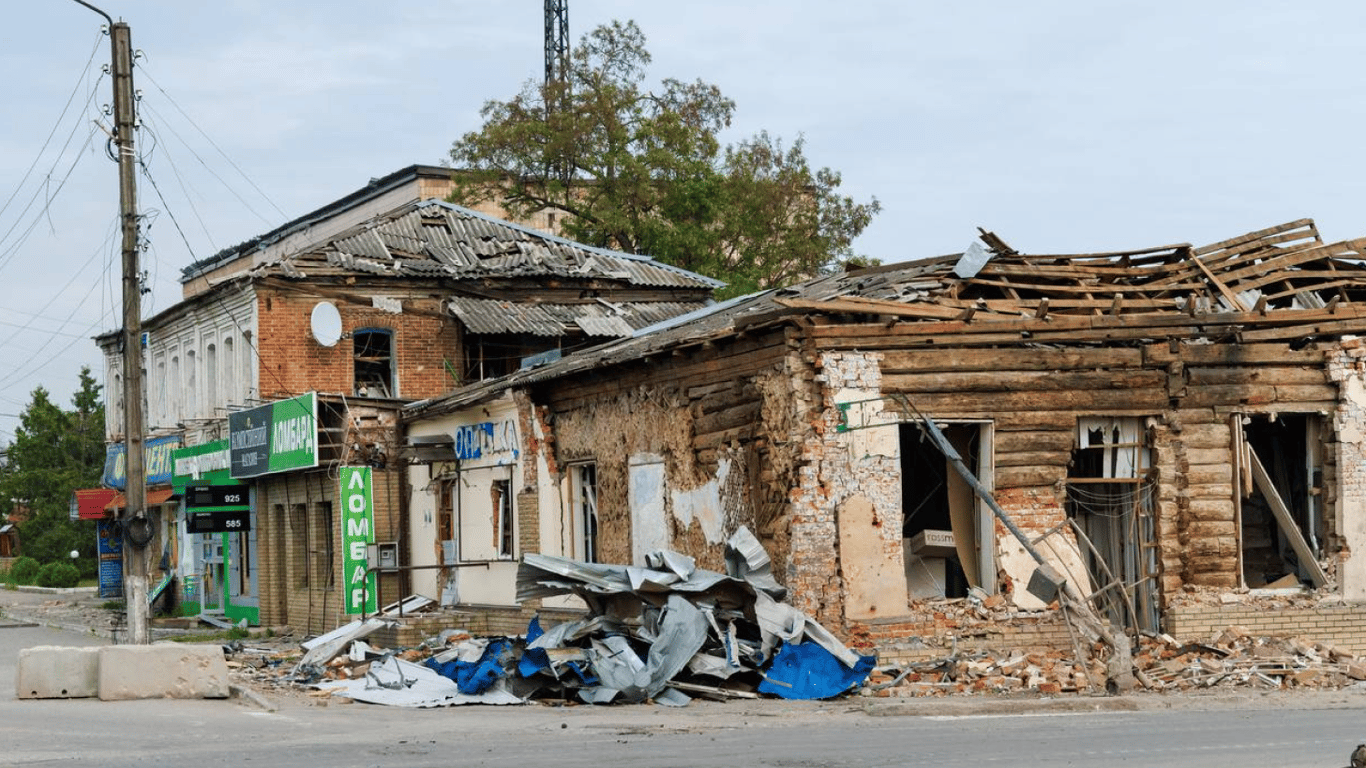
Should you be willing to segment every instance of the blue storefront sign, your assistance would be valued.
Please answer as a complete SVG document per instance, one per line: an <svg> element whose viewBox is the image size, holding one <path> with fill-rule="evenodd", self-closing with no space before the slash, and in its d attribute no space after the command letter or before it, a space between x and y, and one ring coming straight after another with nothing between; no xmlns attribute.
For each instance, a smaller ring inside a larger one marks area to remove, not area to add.
<svg viewBox="0 0 1366 768"><path fill-rule="evenodd" d="M98 578L99 582L99 596L103 598L116 598L122 596L123 592L122 535L117 521L108 519L97 522L97 548L99 560Z"/></svg>
<svg viewBox="0 0 1366 768"><path fill-rule="evenodd" d="M175 435L148 440L144 444L144 466L147 485L165 485L171 482L174 469L173 451L180 446L180 436ZM102 482L103 486L122 490L126 488L126 447L123 442L106 446L106 460Z"/></svg>

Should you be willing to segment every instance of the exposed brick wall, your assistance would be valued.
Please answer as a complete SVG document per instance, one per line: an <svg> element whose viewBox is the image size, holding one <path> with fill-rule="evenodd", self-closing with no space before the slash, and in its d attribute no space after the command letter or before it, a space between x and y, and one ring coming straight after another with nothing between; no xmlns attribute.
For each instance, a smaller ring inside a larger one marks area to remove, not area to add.
<svg viewBox="0 0 1366 768"><path fill-rule="evenodd" d="M1018 650L1027 652L1057 650L1073 653L1072 636L1061 614L1054 612L987 620L965 618L958 612L919 610L903 619L869 623L851 622L848 634L860 646L863 653L875 652L881 664L904 663L946 656L954 647L962 654L983 651L1005 653Z"/></svg>
<svg viewBox="0 0 1366 768"><path fill-rule="evenodd" d="M822 353L815 379L821 386L825 397L818 420L808 426L815 432L804 442L803 465L798 472L799 482L790 495L791 535L786 581L794 605L830 629L843 627L846 612L844 585L838 556L839 540L837 509L846 501L858 495L870 501L880 525L874 531L881 539L877 546L886 558L901 560L902 511L899 458L875 454L855 456L850 451L849 434L838 431L844 414L834 399L838 393L856 401L877 399L881 393L880 355L857 353Z"/></svg>
<svg viewBox="0 0 1366 768"><path fill-rule="evenodd" d="M447 360L458 370L460 366L460 335L457 321L441 313L440 299L403 299L404 313L394 314L363 304L334 300L342 319L344 338L331 348L316 343L310 332L310 314L321 298L262 286L258 292L258 348L260 352L260 390L265 400L311 391L354 394L353 341L346 335L362 328L392 329L396 390L391 396L412 399L435 397L447 393L455 383L444 367Z"/></svg>
<svg viewBox="0 0 1366 768"><path fill-rule="evenodd" d="M1355 654L1366 654L1366 604L1336 604L1307 608L1282 607L1272 610L1259 606L1211 606L1205 605L1169 607L1165 615L1166 632L1182 642L1208 642L1228 627L1243 627L1254 636L1304 637L1316 642L1322 642Z"/></svg>
<svg viewBox="0 0 1366 768"><path fill-rule="evenodd" d="M259 587L262 624L272 626L286 625L309 634L322 634L353 618L343 613L342 511L338 504L338 482L327 469L267 476L257 481L258 541L261 550ZM376 469L374 473L373 501L377 542L399 540L400 471ZM401 599L399 575L381 574L379 588L381 604ZM331 524L325 526L316 514L323 503L331 505ZM319 560L326 557L330 543L332 578L326 579ZM321 537L330 528L330 542Z"/></svg>
<svg viewBox="0 0 1366 768"><path fill-rule="evenodd" d="M1340 350L1328 356L1327 365L1330 379L1337 383L1342 392L1333 419L1335 442L1331 443L1329 453L1334 460L1331 474L1325 471L1324 484L1326 494L1325 507L1328 512L1326 551L1339 553L1339 558L1329 563L1330 570L1347 598L1355 600L1366 599L1366 583L1359 575L1363 569L1359 562L1351 563L1354 547L1360 549L1364 543L1362 515L1366 513L1366 409L1362 403L1363 381L1366 377L1366 342L1358 339L1342 343Z"/></svg>

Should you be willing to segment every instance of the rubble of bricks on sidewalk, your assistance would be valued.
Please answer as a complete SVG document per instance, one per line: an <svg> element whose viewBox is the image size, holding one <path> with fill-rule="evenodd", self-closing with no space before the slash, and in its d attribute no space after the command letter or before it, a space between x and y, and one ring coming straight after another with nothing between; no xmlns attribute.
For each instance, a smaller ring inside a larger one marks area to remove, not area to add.
<svg viewBox="0 0 1366 768"><path fill-rule="evenodd" d="M1246 686L1268 689L1336 689L1366 681L1366 661L1326 644L1299 637L1281 638L1255 636L1243 627L1228 627L1205 643L1182 643L1167 635L1141 635L1134 649L1134 674L1140 688L1159 693ZM977 651L895 667L878 667L869 679L863 695L883 697L915 697L966 694L1003 694L1022 693L1044 695L1105 691L1104 647L1097 643L1089 660L1082 664L1063 651L1029 652L1010 650L1001 652Z"/></svg>

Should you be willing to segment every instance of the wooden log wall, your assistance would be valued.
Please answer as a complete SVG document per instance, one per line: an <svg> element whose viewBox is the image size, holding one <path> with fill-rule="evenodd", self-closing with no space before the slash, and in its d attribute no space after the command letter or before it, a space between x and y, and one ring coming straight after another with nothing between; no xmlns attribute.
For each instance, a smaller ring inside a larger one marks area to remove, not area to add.
<svg viewBox="0 0 1366 768"><path fill-rule="evenodd" d="M995 486L999 493L1019 488L1060 492L1068 474L1080 416L1142 417L1148 423L1157 482L1157 511L1163 589L1168 594L1188 583L1232 588L1241 582L1230 417L1238 413L1333 413L1338 389L1327 377L1322 350L1293 348L1283 343L1230 344L1149 343L1130 346L1062 349L926 347L890 348L886 326L822 326L812 340L813 349L834 349L873 340L881 350L884 394L903 397L924 415L991 420L995 424ZM1325 476L1333 476L1332 466L1325 466ZM1330 465L1333 451L1324 452ZM889 408L900 408L892 397Z"/></svg>

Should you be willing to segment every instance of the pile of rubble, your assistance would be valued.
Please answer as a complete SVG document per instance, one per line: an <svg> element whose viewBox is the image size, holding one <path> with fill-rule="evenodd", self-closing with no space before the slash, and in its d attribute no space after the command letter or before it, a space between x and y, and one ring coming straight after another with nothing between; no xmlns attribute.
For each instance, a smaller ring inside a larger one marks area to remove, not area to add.
<svg viewBox="0 0 1366 768"><path fill-rule="evenodd" d="M1134 651L1134 676L1142 688L1156 692L1178 692L1219 687L1251 686L1272 689L1299 688L1342 688L1366 680L1366 661L1327 645L1300 638L1257 637L1241 627L1229 627L1208 643L1182 643L1167 635L1141 635ZM1091 658L1081 663L1062 651L993 653L986 651L956 654L912 664L880 667L871 675L865 695L905 697L963 694L997 694L1020 693L1050 694L1104 692L1105 671L1102 646L1096 645Z"/></svg>
<svg viewBox="0 0 1366 768"><path fill-rule="evenodd" d="M400 652L374 649L363 640L389 623L385 616L355 622L304 643L305 654L288 670L261 657L260 668L275 666L280 684L309 686L325 694L378 704L424 707L474 703L504 705L538 699L685 705L693 695L719 699L757 697L764 694L791 699L831 698L861 688L876 659L850 651L826 629L783 601L787 591L772 578L768 557L753 535L743 527L726 543L726 574L699 569L691 558L668 550L647 555L648 568L587 563L546 555L526 554L518 571L518 601L575 594L589 607L586 618L545 629L533 618L524 636L479 638L449 629L418 648ZM259 656L259 649L242 649L244 658Z"/></svg>

